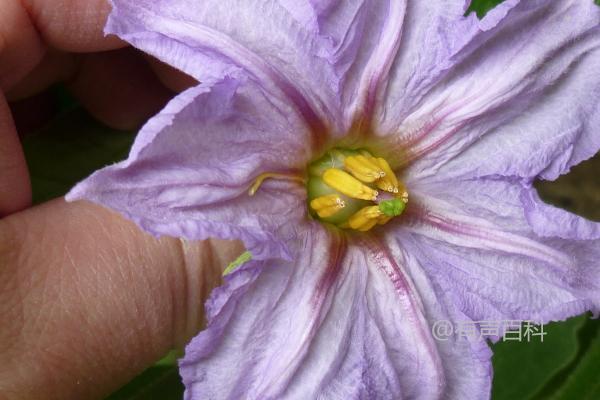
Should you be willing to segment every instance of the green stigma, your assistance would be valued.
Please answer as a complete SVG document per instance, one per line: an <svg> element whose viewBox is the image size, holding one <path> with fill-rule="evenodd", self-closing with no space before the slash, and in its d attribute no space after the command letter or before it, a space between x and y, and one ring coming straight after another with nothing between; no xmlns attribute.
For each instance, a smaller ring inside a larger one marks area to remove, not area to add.
<svg viewBox="0 0 600 400"><path fill-rule="evenodd" d="M399 216L404 211L406 207L406 203L400 199L396 198L391 200L386 200L379 203L379 208L386 216L393 217Z"/></svg>

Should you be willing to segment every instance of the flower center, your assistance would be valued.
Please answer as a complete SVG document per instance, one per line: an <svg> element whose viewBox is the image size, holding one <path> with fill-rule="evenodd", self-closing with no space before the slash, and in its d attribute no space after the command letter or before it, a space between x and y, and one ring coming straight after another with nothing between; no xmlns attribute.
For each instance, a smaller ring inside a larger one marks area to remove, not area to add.
<svg viewBox="0 0 600 400"><path fill-rule="evenodd" d="M308 180L307 185L309 210L316 219L335 225L341 228L362 231L368 231L378 224L383 225L393 218L402 214L408 201L408 194L403 184L399 181L386 160L382 158L374 156L365 149L349 149L335 148L327 152L324 156L310 164L308 171Z"/></svg>

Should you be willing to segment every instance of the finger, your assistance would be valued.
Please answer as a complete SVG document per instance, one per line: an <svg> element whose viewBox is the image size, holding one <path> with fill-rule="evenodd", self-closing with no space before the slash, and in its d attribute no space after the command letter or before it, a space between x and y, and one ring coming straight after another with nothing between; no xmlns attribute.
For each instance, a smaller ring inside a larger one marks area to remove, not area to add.
<svg viewBox="0 0 600 400"><path fill-rule="evenodd" d="M145 56L153 71L164 86L174 92L179 93L191 87L198 85L199 82L194 78L155 58L150 56Z"/></svg>
<svg viewBox="0 0 600 400"><path fill-rule="evenodd" d="M114 49L127 46L115 36L105 36L102 31L111 8L107 0L3 0L0 5L0 90L7 91L31 71L43 57L46 46L69 52L90 52Z"/></svg>
<svg viewBox="0 0 600 400"><path fill-rule="evenodd" d="M120 129L133 129L138 127L150 117L160 110L169 99L173 97L173 93L166 89L157 79L148 65L135 49L129 48L82 56L76 76L68 83L68 87L86 109L94 116L108 125Z"/></svg>
<svg viewBox="0 0 600 400"><path fill-rule="evenodd" d="M27 13L23 8L18 0L3 0L0 3L0 91L5 90L29 73L41 59L44 53L44 46L38 36L36 31L29 18Z"/></svg>
<svg viewBox="0 0 600 400"><path fill-rule="evenodd" d="M0 217L4 216L25 208L31 203L31 188L29 178L28 170L24 156L9 108L2 94L0 92Z"/></svg>
<svg viewBox="0 0 600 400"><path fill-rule="evenodd" d="M38 94L45 90L55 83L67 80L76 75L78 57L74 54L61 52L54 50L49 50L43 58L29 74L12 86L10 90L6 94L8 101L12 102L24 99Z"/></svg>
<svg viewBox="0 0 600 400"><path fill-rule="evenodd" d="M23 100L41 92L57 81L68 82L68 86L83 106L98 119L110 126L120 129L135 129L161 109L168 100L173 97L173 92L167 89L155 75L149 61L131 48L117 50L86 55L49 51L41 62L28 76L13 87L7 96L11 101ZM197 82L185 74L166 66L160 68L161 77L175 88L182 90ZM29 112L38 112L32 108Z"/></svg>
<svg viewBox="0 0 600 400"><path fill-rule="evenodd" d="M61 82L73 80L77 76L82 56L77 54L61 52L54 50L49 50L39 64L23 79L13 86L6 96L9 101L17 101L40 93L56 82ZM162 85L174 93L178 93L198 84L198 81L186 74L148 55L142 55ZM114 70L118 68L111 68Z"/></svg>
<svg viewBox="0 0 600 400"><path fill-rule="evenodd" d="M54 48L70 52L93 52L114 49L126 46L123 42L115 36L104 36L103 29L111 9L109 0L21 0L27 10L31 20L45 43Z"/></svg>
<svg viewBox="0 0 600 400"><path fill-rule="evenodd" d="M202 242L182 245L177 239L155 239L142 233L132 224L104 209L84 202L68 204L59 199L12 216L0 222L0 344L0 387L14 400L38 398L57 399L88 399L99 398L130 379L198 329L201 318L202 303L210 288L218 282L220 268L242 251L236 242Z"/></svg>

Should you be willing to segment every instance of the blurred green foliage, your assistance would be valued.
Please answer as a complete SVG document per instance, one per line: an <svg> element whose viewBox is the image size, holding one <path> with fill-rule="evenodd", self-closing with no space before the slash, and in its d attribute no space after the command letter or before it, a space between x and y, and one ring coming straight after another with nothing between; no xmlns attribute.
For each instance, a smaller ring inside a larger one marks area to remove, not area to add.
<svg viewBox="0 0 600 400"><path fill-rule="evenodd" d="M553 400L569 400L573 399L590 400L594 400L600 398L600 381L599 376L600 354L600 333L598 329L588 329L593 336L585 351L580 351L579 357L574 364L573 369L569 370L569 374L564 374L561 378L560 385L550 385L548 390L543 392L539 398L545 398Z"/></svg>
<svg viewBox="0 0 600 400"><path fill-rule="evenodd" d="M598 370L600 363L600 322L584 315L563 322L550 324L544 327L547 333L543 342L500 342L492 346L494 351L493 363L495 371L493 389L493 400L526 399L544 399L559 400L600 398L600 378ZM24 147L31 173L35 201L40 202L65 194L72 185L103 166L125 158L134 137L133 133L116 131L103 126L94 120L80 108L68 101L61 92L65 110L47 126L36 134L24 139ZM537 185L540 195L547 201L593 219L600 220L600 181L596 178L600 167L600 156L577 167L555 182L544 182ZM173 352L106 400L116 400L181 399L183 392ZM474 0L469 10L481 17L501 0Z"/></svg>
<svg viewBox="0 0 600 400"><path fill-rule="evenodd" d="M494 372L493 399L529 399L543 390L547 384L576 358L579 348L578 333L589 318L585 315L570 319L562 323L554 323L546 325L542 329L547 333L543 337L543 343L538 337L534 337L529 341L513 341L499 342L493 346L494 354L493 360Z"/></svg>
<svg viewBox="0 0 600 400"><path fill-rule="evenodd" d="M128 384L107 398L106 400L179 400L183 399L184 388L181 382L177 367L173 365L155 365L137 377Z"/></svg>
<svg viewBox="0 0 600 400"><path fill-rule="evenodd" d="M26 137L23 141L24 149L31 175L34 202L38 203L63 195L78 181L86 177L96 170L106 165L126 157L134 137L134 133L116 131L99 124L80 108L76 107L64 112L51 123L33 136Z"/></svg>

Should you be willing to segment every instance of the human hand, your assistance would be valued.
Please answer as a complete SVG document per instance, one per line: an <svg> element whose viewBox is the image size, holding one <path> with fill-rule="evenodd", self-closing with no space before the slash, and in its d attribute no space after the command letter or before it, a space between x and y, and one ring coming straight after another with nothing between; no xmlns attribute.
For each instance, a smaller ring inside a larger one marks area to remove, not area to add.
<svg viewBox="0 0 600 400"><path fill-rule="evenodd" d="M130 379L174 347L183 345L200 327L202 320L202 304L210 289L218 283L221 269L242 251L238 243L215 241L189 243L170 238L154 239L143 233L133 224L105 209L82 202L69 204L60 199L29 209L31 194L29 178L19 139L7 101L24 99L37 94L55 82L62 81L92 115L112 127L133 129L157 111L175 92L192 84L189 78L139 54L114 37L104 37L102 30L110 8L106 0L3 0L0 4L0 217L0 269L0 399L47 399L100 398Z"/></svg>

